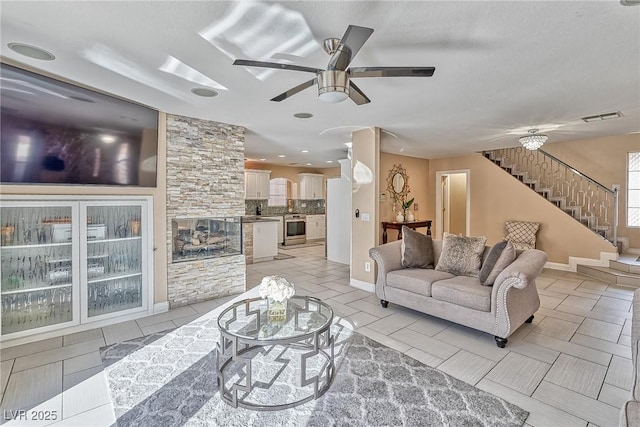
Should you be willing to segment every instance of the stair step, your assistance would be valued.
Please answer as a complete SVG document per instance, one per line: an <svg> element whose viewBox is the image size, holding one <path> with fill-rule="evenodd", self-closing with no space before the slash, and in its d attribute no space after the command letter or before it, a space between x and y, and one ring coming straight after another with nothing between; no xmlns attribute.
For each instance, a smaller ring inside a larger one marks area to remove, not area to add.
<svg viewBox="0 0 640 427"><path fill-rule="evenodd" d="M629 254L621 254L618 260L611 260L609 263L609 268L628 273L640 274L640 262L637 255Z"/></svg>
<svg viewBox="0 0 640 427"><path fill-rule="evenodd" d="M594 277L607 282L620 285L640 288L640 273L625 272L609 267L590 266L584 265L577 265L577 272L589 276Z"/></svg>

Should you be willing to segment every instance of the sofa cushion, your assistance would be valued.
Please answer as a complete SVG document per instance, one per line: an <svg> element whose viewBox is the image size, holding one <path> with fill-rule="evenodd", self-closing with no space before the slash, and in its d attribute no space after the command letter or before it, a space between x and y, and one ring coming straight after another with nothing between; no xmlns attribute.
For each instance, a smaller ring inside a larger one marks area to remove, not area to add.
<svg viewBox="0 0 640 427"><path fill-rule="evenodd" d="M433 268L434 264L434 257L433 246L431 236L427 236L421 233L404 226L402 228L401 258L402 266L406 268Z"/></svg>
<svg viewBox="0 0 640 427"><path fill-rule="evenodd" d="M493 246L489 251L483 262L479 275L479 279L483 285L490 286L494 284L495 280L501 271L503 270L516 259L516 249L513 243L505 240Z"/></svg>
<svg viewBox="0 0 640 427"><path fill-rule="evenodd" d="M438 281L431 285L431 294L434 299L477 310L487 312L491 312L491 300L492 288L487 286L483 286L477 277L457 276L452 278Z"/></svg>
<svg viewBox="0 0 640 427"><path fill-rule="evenodd" d="M435 269L439 271L444 271L456 275L478 277L486 241L486 236L474 237L469 237L459 236L445 232L442 245L442 252Z"/></svg>
<svg viewBox="0 0 640 427"><path fill-rule="evenodd" d="M436 281L455 277L449 273L436 271L432 269L402 269L392 271L387 274L386 281L387 286L405 290L417 294L429 297L431 296L431 284Z"/></svg>
<svg viewBox="0 0 640 427"><path fill-rule="evenodd" d="M507 232L506 240L522 244L522 249L531 249L535 247L536 239L536 234L538 231L540 224L535 222L513 221L507 221L505 225Z"/></svg>

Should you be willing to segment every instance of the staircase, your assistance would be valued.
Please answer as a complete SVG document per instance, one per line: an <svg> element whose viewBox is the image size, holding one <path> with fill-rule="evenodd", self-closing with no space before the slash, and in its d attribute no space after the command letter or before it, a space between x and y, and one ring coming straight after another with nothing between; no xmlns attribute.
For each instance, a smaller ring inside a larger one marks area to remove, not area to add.
<svg viewBox="0 0 640 427"><path fill-rule="evenodd" d="M540 149L533 151L527 150L523 147L513 147L482 152L483 156L510 174L531 189L595 233L608 240L615 246L619 247L617 240L617 228L618 196L617 191L612 191L548 153Z"/></svg>
<svg viewBox="0 0 640 427"><path fill-rule="evenodd" d="M622 254L617 261L609 260L609 267L598 267L594 266L578 265L577 272L611 283L626 286L640 287L640 261L637 260L638 256L630 254Z"/></svg>

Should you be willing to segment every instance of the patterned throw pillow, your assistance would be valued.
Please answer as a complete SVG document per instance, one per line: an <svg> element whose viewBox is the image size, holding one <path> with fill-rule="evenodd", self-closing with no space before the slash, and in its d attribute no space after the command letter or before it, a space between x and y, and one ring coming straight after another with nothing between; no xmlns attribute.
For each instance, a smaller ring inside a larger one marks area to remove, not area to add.
<svg viewBox="0 0 640 427"><path fill-rule="evenodd" d="M514 243L521 243L526 244L529 249L535 247L536 239L536 234L538 231L540 224L535 222L511 221L507 221L505 225L507 232L506 240L512 241Z"/></svg>
<svg viewBox="0 0 640 427"><path fill-rule="evenodd" d="M487 238L485 236L475 237L469 237L459 236L445 232L442 245L442 252L435 270L448 272L455 275L478 277L482 259L482 255L484 251Z"/></svg>
<svg viewBox="0 0 640 427"><path fill-rule="evenodd" d="M504 240L504 241L498 243L492 247L483 263L479 274L479 278L482 284L486 286L490 286L494 284L495 280L499 274L503 270L516 259L516 248L512 242Z"/></svg>
<svg viewBox="0 0 640 427"><path fill-rule="evenodd" d="M402 262L402 266L406 268L433 268L434 264L434 257L432 241L431 237L411 229L403 225L402 230L402 235L403 237L401 245Z"/></svg>

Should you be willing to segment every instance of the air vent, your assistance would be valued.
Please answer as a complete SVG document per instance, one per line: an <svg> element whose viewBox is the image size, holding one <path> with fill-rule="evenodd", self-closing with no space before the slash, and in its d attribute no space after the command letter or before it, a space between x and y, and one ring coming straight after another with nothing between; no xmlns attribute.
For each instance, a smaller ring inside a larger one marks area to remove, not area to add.
<svg viewBox="0 0 640 427"><path fill-rule="evenodd" d="M584 117L582 117L582 120L588 123L590 122L606 120L614 119L623 117L622 113L619 111L616 112L608 113L590 116Z"/></svg>

